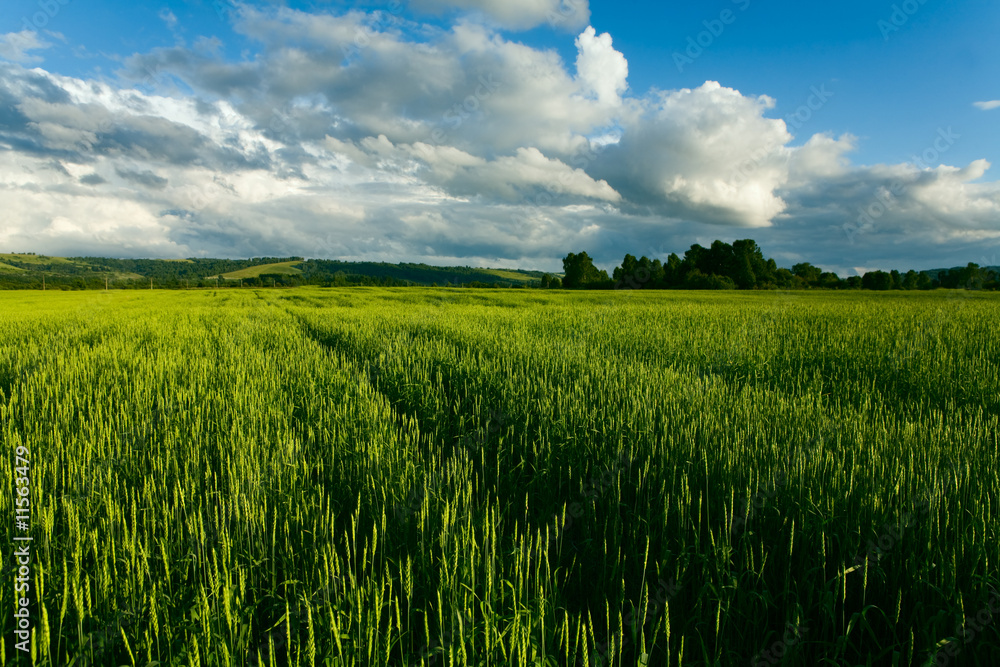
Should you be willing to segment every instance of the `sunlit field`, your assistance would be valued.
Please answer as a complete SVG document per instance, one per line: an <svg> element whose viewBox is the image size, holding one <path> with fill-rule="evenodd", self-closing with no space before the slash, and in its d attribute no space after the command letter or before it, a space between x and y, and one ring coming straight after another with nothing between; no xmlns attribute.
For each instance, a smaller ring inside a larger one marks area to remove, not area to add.
<svg viewBox="0 0 1000 667"><path fill-rule="evenodd" d="M970 292L898 293L595 292L357 288L0 294L0 406L4 481L15 489L16 450L30 460L31 655L36 665L987 665L1000 665L1000 453L1000 297ZM16 543L14 492L0 495L4 529L0 616L5 664L14 663Z"/></svg>

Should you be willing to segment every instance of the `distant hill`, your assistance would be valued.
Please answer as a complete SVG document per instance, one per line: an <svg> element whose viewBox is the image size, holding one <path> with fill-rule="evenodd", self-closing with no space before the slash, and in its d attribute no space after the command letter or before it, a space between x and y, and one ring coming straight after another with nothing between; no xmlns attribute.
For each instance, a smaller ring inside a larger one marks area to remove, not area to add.
<svg viewBox="0 0 1000 667"><path fill-rule="evenodd" d="M516 270L485 269L466 267L441 267L424 264L404 263L396 264L365 262L345 262L330 260L312 260L302 263L301 268L304 276L340 275L344 278L351 276L362 276L413 284L426 285L498 284L525 284L535 281L540 281L545 272Z"/></svg>
<svg viewBox="0 0 1000 667"><path fill-rule="evenodd" d="M264 274L279 275L301 275L302 271L298 266L302 263L299 261L289 261L255 266L223 274L222 277L228 279L234 279L257 278Z"/></svg>
<svg viewBox="0 0 1000 667"><path fill-rule="evenodd" d="M86 265L77 261L60 257L52 257L30 253L0 253L0 262L6 269L25 270L33 270L50 271L63 273L67 272L71 273L77 270L86 270Z"/></svg>
<svg viewBox="0 0 1000 667"><path fill-rule="evenodd" d="M32 289L44 286L56 289L103 288L106 282L117 287L147 287L151 281L158 287L205 287L218 285L218 278L231 281L240 280L246 285L431 285L524 286L541 281L544 272L464 267L445 267L407 263L346 262L333 260L307 260L301 257L264 257L241 260L193 258L181 260L129 259L94 257L54 257L29 253L0 253L0 289Z"/></svg>
<svg viewBox="0 0 1000 667"><path fill-rule="evenodd" d="M945 272L959 271L967 267L964 266L959 267L953 267L949 269L942 268L923 271L925 273L929 275L933 280L938 280L941 274ZM986 267L980 267L980 269L1000 273L1000 266L988 266Z"/></svg>
<svg viewBox="0 0 1000 667"><path fill-rule="evenodd" d="M529 282L533 280L540 279L543 274L536 272L529 272L508 270L492 269L488 269L486 272L507 280L511 280L517 282Z"/></svg>

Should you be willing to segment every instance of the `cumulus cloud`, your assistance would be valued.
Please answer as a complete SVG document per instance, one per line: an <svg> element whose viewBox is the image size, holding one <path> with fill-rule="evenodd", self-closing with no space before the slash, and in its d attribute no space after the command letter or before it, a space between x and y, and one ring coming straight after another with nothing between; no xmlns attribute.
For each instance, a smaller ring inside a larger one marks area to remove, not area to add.
<svg viewBox="0 0 1000 667"><path fill-rule="evenodd" d="M995 100L993 101L985 101L975 102L974 105L976 108L987 111L996 109L1000 107L1000 100Z"/></svg>
<svg viewBox="0 0 1000 667"><path fill-rule="evenodd" d="M851 166L848 154L856 149L858 139L849 133L835 139L832 135L820 133L813 136L802 146L789 151L789 178L784 187L796 189L809 188L815 182L840 177L850 172ZM740 166L737 177L752 172L757 163L752 160Z"/></svg>
<svg viewBox="0 0 1000 667"><path fill-rule="evenodd" d="M19 32L0 35L0 59L21 63L37 63L43 61L42 57L29 54L29 51L47 49L51 44L40 39L36 31L24 30Z"/></svg>
<svg viewBox="0 0 1000 667"><path fill-rule="evenodd" d="M453 10L480 12L501 26L513 29L529 29L546 23L555 28L567 30L574 30L586 25L590 18L589 0L413 0L412 5L418 10L434 12Z"/></svg>
<svg viewBox="0 0 1000 667"><path fill-rule="evenodd" d="M14 63L0 69L0 208L6 212L0 243L28 251L165 256L295 254L326 257L560 268L559 258L572 249L591 248L600 261L618 261L625 252L662 256L697 242L753 236L781 261L823 261L823 257L802 256L803 242L862 266L875 265L907 241L932 250L1000 238L1000 191L983 160L964 166L854 165L849 157L860 141L851 135L817 134L794 146L785 121L771 117L776 101L711 82L695 88L636 93L628 88L628 62L608 35L587 26L576 38L576 61L510 40L489 23L465 18L446 28L411 23L390 12L309 13L284 7L239 9L234 27L259 45L252 55L234 61L209 40L131 55L115 80L68 77ZM426 2L426 8L504 12L501 4ZM538 22L550 8L587 5L530 3Z"/></svg>
<svg viewBox="0 0 1000 667"><path fill-rule="evenodd" d="M430 180L438 182L456 195L488 197L516 202L541 192L547 192L615 202L622 198L604 181L596 181L581 169L574 169L559 160L549 158L536 148L519 148L513 156L501 156L490 162L454 148L418 143L406 148L407 152L424 162L431 172Z"/></svg>
<svg viewBox="0 0 1000 667"><path fill-rule="evenodd" d="M886 245L895 246L905 243L939 249L973 240L988 241L1000 239L1000 183L979 181L991 166L987 160L977 160L964 167L942 165L932 169L922 169L910 164L882 165L851 168L788 192L790 214L800 220L806 220L813 228L821 231L825 243L842 247L847 256L867 249Z"/></svg>
<svg viewBox="0 0 1000 667"><path fill-rule="evenodd" d="M595 29L589 26L577 39L576 43L579 53L576 62L578 76L601 103L618 107L621 103L621 94L627 89L628 65L624 55L613 48L611 35L607 33L597 36Z"/></svg>
<svg viewBox="0 0 1000 667"><path fill-rule="evenodd" d="M774 192L788 179L788 160L792 151L785 146L792 138L783 121L765 117L764 113L774 107L774 101L766 96L750 97L714 82L708 82L698 88L659 93L642 102L638 112L622 120L623 136L620 142L607 148L595 165L595 170L634 205L665 216L740 227L766 227L786 208L785 202Z"/></svg>

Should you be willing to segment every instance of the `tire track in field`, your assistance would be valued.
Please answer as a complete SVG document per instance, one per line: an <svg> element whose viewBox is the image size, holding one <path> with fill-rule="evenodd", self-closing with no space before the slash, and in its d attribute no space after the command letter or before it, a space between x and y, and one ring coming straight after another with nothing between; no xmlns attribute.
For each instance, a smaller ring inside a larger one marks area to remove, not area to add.
<svg viewBox="0 0 1000 667"><path fill-rule="evenodd" d="M458 415L450 414L445 424L427 415L424 406L397 389L394 381L378 361L371 361L373 350L367 351L347 334L319 328L288 306L279 306L296 321L305 336L325 349L338 354L359 372L390 409L398 441L416 443L421 451L418 457L424 459L426 472L423 477L407 481L403 499L386 508L386 516L393 516L400 528L406 530L419 509L424 498L441 488L457 487L472 471L463 454L470 443L486 444L481 432L471 432L458 428ZM489 486L486 477L480 475L480 488ZM446 392L450 387L450 381L442 374ZM427 459L427 454L433 455L441 452L440 458Z"/></svg>
<svg viewBox="0 0 1000 667"><path fill-rule="evenodd" d="M589 473L580 477L581 490L572 485L566 477L575 464L566 461L562 475L545 467L530 446L529 429L539 424L540 417L529 410L513 417L492 408L484 425L462 428L469 416L474 424L482 424L484 418L469 409L478 384L468 378L469 395L456 391L470 371L455 368L435 357L428 368L430 381L438 383L446 397L460 397L459 409L451 408L442 419L433 417L419 395L410 394L395 381L392 366L371 360L383 351L353 331L329 329L310 321L308 316L284 305L283 309L296 320L304 335L356 367L391 408L402 436L411 424L415 424L432 456L437 453L424 475L410 481L404 500L386 508L386 517L395 516L397 527L404 532L416 529L417 516L426 502L440 509L442 495L452 503L459 501L454 491L471 482L474 490L468 504L456 511L471 511L479 515L484 507L492 507L507 520L495 532L504 550L534 539L544 539L552 548L552 567L563 571L558 587L570 607L579 610L586 609L593 591L590 564L599 561L593 532L602 524L624 520L611 485L618 482L633 490L632 482L617 478L630 478L632 461L627 451L621 451L615 462L602 464L599 456ZM461 355L472 354L500 358L513 353L508 349L489 350L448 330L427 330L419 325L410 333L438 337ZM555 524L563 505L581 508L576 518L587 517L572 533L568 523ZM484 404L514 410L491 393L496 387L487 382L479 388L483 395L492 395ZM501 432L525 433L525 441L514 438L510 450L498 437ZM613 436L596 432L602 451L612 446ZM633 598L639 595L639 585L630 577L628 587ZM427 529L431 535L440 532L439 522L433 517ZM558 530L559 542L545 536L547 530ZM530 512L524 501L526 492L531 499Z"/></svg>

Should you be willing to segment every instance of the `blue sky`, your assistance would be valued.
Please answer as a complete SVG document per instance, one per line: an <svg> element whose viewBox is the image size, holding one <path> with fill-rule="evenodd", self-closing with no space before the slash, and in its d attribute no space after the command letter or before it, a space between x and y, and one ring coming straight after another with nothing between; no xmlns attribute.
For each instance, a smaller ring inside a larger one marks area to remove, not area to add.
<svg viewBox="0 0 1000 667"><path fill-rule="evenodd" d="M231 0L115 4L93 0L9 0L0 22L0 109L0 195L0 249L51 253L178 257L296 254L308 256L557 269L564 253L584 249L611 267L627 252L660 256L715 239L755 238L782 266L807 259L846 275L876 268L929 268L973 261L996 264L1000 235L999 136L1000 101L1000 5L986 0L808 3L719 0L698 3L608 2L597 0L437 0L346 2L237 3Z"/></svg>

